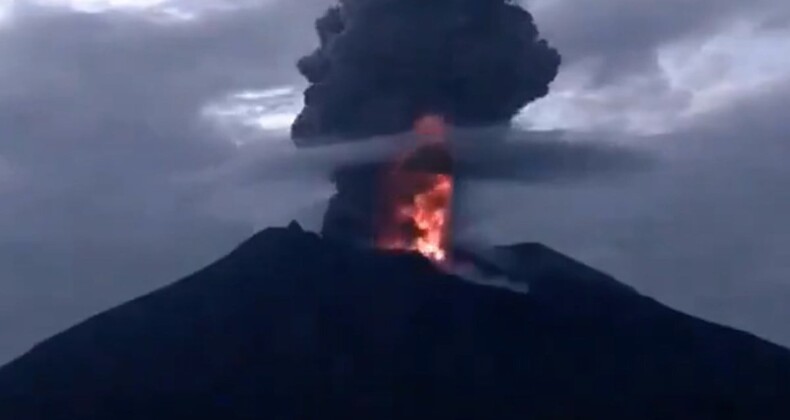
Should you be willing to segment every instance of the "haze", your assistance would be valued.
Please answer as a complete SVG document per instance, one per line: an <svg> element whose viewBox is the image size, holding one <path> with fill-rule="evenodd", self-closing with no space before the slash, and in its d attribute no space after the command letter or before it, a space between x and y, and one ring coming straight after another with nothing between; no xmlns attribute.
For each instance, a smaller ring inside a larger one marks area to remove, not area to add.
<svg viewBox="0 0 790 420"><path fill-rule="evenodd" d="M320 170L287 170L283 162L298 161L286 130L300 108L302 82L293 63L316 45L312 24L329 0L125 0L4 0L0 5L0 363L10 360L39 341L91 315L173 281L213 261L260 228L297 219L315 230L332 189ZM564 171L565 147L539 166L544 175L528 181L476 181L464 203L464 234L492 243L539 241L611 274L648 295L685 312L752 332L790 346L790 243L790 153L788 109L790 93L790 3L780 0L597 0L535 0L527 3L543 35L563 54L564 64L549 96L529 106L516 119L527 137L548 137L584 147L626 147L651 156L654 163L640 171L566 178L552 175Z"/></svg>

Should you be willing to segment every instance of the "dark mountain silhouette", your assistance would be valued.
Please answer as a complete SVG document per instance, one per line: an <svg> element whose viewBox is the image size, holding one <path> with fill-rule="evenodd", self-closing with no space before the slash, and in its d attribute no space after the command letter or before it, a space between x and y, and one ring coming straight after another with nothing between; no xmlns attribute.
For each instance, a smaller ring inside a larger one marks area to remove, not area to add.
<svg viewBox="0 0 790 420"><path fill-rule="evenodd" d="M0 370L0 419L294 419L579 419L733 419L790 418L790 352L751 335L680 314L598 272L542 246L525 244L498 248L497 252L509 256L511 281L529 283L529 294L475 284L441 272L423 258L335 244L294 226L263 231L214 264L174 284L96 316L48 340Z"/></svg>

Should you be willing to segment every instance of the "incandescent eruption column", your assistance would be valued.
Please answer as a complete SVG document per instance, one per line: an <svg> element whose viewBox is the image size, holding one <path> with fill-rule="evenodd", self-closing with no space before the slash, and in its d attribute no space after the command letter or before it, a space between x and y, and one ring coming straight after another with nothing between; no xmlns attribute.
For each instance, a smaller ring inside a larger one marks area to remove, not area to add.
<svg viewBox="0 0 790 420"><path fill-rule="evenodd" d="M419 119L415 124L414 134L418 139L417 147L394 159L390 166L385 170L379 192L381 196L375 222L376 246L383 249L394 250L415 251L438 263L447 262L450 250L451 216L454 181L452 160L446 142L447 128L442 116L429 115Z"/></svg>
<svg viewBox="0 0 790 420"><path fill-rule="evenodd" d="M298 68L310 83L304 94L304 107L292 127L292 137L298 147L318 146L330 142L363 140L374 136L408 133L400 138L417 137L418 149L388 161L337 168L333 176L337 191L325 215L322 231L325 238L418 251L435 260L445 259L449 236L449 201L458 183L452 172L447 146L436 146L447 142L452 131L448 127L474 127L506 124L527 104L546 95L560 65L560 55L540 37L532 15L510 0L342 0L315 22L321 45L298 62ZM411 172L411 161L422 162L420 170ZM445 208L444 212L434 211L436 206Z"/></svg>

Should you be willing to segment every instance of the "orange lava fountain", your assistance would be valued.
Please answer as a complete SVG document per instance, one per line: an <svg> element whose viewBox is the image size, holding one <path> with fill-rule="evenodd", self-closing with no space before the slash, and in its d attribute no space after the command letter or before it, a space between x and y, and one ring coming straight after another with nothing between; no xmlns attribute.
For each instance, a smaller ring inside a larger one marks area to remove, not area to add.
<svg viewBox="0 0 790 420"><path fill-rule="evenodd" d="M382 249L413 251L418 252L437 263L442 263L448 260L450 218L453 190L453 178L451 174L451 160L445 141L447 128L444 120L438 116L429 115L421 118L415 123L415 132L420 140L420 145L396 161L386 175L384 182L384 199L377 244Z"/></svg>

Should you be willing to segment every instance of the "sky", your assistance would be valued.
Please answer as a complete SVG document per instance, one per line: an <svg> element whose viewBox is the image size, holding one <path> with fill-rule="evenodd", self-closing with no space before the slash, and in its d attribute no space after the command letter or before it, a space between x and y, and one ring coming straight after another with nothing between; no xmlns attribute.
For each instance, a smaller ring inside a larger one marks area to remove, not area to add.
<svg viewBox="0 0 790 420"><path fill-rule="evenodd" d="M306 166L289 141L287 129L301 105L302 81L294 67L296 59L316 46L312 23L330 0L0 0L0 363L10 360L41 340L96 313L171 282L210 263L261 228L299 220L315 230L332 189L320 165ZM785 220L790 213L790 119L786 118L790 96L790 4L780 0L595 0L535 0L526 2L545 37L562 52L565 62L549 96L527 107L516 119L525 133L548 132L558 141L594 148L615 145L649 155L653 163L642 171L559 180L549 176L527 182L481 180L471 184L464 205L464 234L492 243L539 241L610 274L674 308L790 346L790 224ZM544 172L558 171L568 162L559 151L540 165Z"/></svg>

